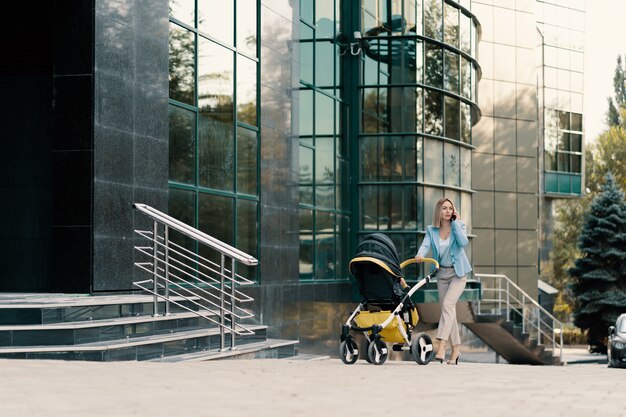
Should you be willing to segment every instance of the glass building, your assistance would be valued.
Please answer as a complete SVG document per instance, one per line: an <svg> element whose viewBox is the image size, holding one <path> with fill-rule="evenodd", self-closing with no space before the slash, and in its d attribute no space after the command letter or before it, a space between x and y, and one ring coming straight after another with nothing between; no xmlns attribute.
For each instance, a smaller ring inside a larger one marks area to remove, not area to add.
<svg viewBox="0 0 626 417"><path fill-rule="evenodd" d="M3 188L9 197L0 208L3 276L0 291L88 293L97 294L132 291L134 230L143 224L131 208L134 202L149 204L260 259L259 267L237 271L257 282L250 290L258 322L269 326L268 336L300 340L301 350L335 354L340 321L354 305L355 296L346 265L363 235L380 231L393 238L402 259L413 257L440 196L453 198L467 225L470 238L468 254L477 271L506 273L532 294L536 292L540 192L553 197L580 194L582 166L581 88L580 7L573 2L445 0L227 0L159 0L147 3L128 0L76 0L67 5L47 4L33 12L32 51L27 53L14 46L14 59L2 69L4 133L11 141L3 155ZM197 250L193 243L173 235L186 248ZM560 9L567 9L568 20L562 20Z"/></svg>

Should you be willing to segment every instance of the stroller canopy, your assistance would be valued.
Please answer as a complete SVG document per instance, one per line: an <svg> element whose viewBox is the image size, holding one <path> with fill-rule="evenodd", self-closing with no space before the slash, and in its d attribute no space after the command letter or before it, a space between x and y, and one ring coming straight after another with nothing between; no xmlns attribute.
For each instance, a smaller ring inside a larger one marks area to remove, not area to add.
<svg viewBox="0 0 626 417"><path fill-rule="evenodd" d="M383 263L375 262L396 277L402 277L399 258L393 241L387 236L381 233L373 233L364 238L362 242L357 247L356 254L350 264L350 271L356 278L357 272L354 267L359 258L373 258Z"/></svg>
<svg viewBox="0 0 626 417"><path fill-rule="evenodd" d="M380 233L374 233L366 237L357 247L357 252L355 256L350 262L350 271L357 281L362 295L369 303L387 303L392 302L403 293L400 281L402 274L399 260L395 246L390 238Z"/></svg>

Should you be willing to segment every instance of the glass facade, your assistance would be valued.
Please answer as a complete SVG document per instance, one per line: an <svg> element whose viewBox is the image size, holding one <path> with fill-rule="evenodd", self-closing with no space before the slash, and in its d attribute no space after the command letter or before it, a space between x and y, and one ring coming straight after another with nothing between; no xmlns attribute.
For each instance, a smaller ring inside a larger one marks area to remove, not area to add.
<svg viewBox="0 0 626 417"><path fill-rule="evenodd" d="M544 108L544 190L547 194L564 195L578 195L582 194L583 156L583 78L584 44L584 0L556 1L537 0L537 24L542 36L543 74L543 83L540 87L543 92Z"/></svg>
<svg viewBox="0 0 626 417"><path fill-rule="evenodd" d="M196 2L192 0L171 0L169 4L170 14L169 58L169 214L221 240L255 256L258 252L259 163L258 58L258 13L256 0L239 0L220 4L220 13L216 13L211 2ZM172 237L191 250L197 250L178 236ZM244 276L255 277L253 270L244 272Z"/></svg>
<svg viewBox="0 0 626 417"><path fill-rule="evenodd" d="M297 97L298 166L299 273L301 281L346 280L350 249L365 234L380 230L394 239L402 258L413 257L425 227L430 223L435 200L444 195L453 199L471 229L471 127L480 119L476 93L480 70L475 58L479 24L464 2L437 0L409 1L363 0L357 14L352 4L338 0L300 0L299 39L293 58L299 60L299 87ZM220 6L219 19L204 2L170 0L169 161L169 210L172 215L255 256L259 253L260 156L259 83L258 3L253 0L237 0ZM362 44L344 34L362 33ZM192 251L192 244L181 240Z"/></svg>
<svg viewBox="0 0 626 417"><path fill-rule="evenodd" d="M300 246L299 263L300 278L304 280L324 280L347 279L348 241L348 230L350 210L345 201L348 191L348 151L347 136L343 125L347 109L341 88L341 58L336 40L340 30L341 10L340 0L301 0L300 5L300 55L299 124L300 128L299 157L299 227Z"/></svg>
<svg viewBox="0 0 626 417"><path fill-rule="evenodd" d="M471 128L481 117L476 101L476 87L481 71L475 59L479 28L477 20L461 3L439 0L409 1L370 0L362 2L360 26L368 43L361 58L359 94L361 113L358 139L358 199L359 215L358 232L361 236L378 230L392 237L402 259L413 258L426 226L432 222L434 203L442 196L451 197L471 228L471 155L472 145Z"/></svg>

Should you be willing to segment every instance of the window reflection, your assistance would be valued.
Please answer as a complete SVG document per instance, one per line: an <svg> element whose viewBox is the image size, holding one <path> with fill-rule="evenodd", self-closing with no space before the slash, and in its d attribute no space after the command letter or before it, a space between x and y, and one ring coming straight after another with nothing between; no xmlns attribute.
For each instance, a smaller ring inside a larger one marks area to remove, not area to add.
<svg viewBox="0 0 626 417"><path fill-rule="evenodd" d="M198 1L198 30L230 45L234 45L233 34L235 25L234 14L234 0L220 2L219 9L216 13L215 4L209 1Z"/></svg>
<svg viewBox="0 0 626 417"><path fill-rule="evenodd" d="M194 112L171 105L169 107L169 174L170 180L183 183L191 184L195 183L194 171L195 163L195 148L196 144L195 132L196 116Z"/></svg>
<svg viewBox="0 0 626 417"><path fill-rule="evenodd" d="M444 89L452 92L458 94L459 92L459 56L455 53L445 50L445 76Z"/></svg>
<svg viewBox="0 0 626 417"><path fill-rule="evenodd" d="M175 100L188 104L195 105L195 73L194 60L195 48L194 43L195 35L191 32L175 24L170 24L169 45L169 98Z"/></svg>
<svg viewBox="0 0 626 417"><path fill-rule="evenodd" d="M471 109L469 105L465 103L460 103L461 115L461 140L465 143L471 143L471 132L472 120Z"/></svg>
<svg viewBox="0 0 626 417"><path fill-rule="evenodd" d="M170 141L170 213L188 224L193 225L223 241L254 255L257 248L257 210L258 132L238 125L235 147L235 114L238 121L255 126L257 118L257 63L240 54L257 57L257 0L236 0L220 4L220 13L215 13L214 2L199 2L192 0L170 0L169 75L169 100L186 104L186 109L176 103L171 104L169 119ZM242 267L238 272L253 279L256 270ZM207 38L215 39L238 49L236 53ZM180 190L180 183L201 187L194 190ZM184 246L193 251L198 250L192 242L188 245L183 239ZM213 190L224 191L231 196L213 195ZM237 81L236 114L234 90ZM189 31L173 21L188 25ZM237 18L233 15L237 1ZM200 255L207 256L204 248ZM235 190L243 195L237 197Z"/></svg>
<svg viewBox="0 0 626 417"><path fill-rule="evenodd" d="M313 84L314 82L313 74L314 68L314 32L312 28L306 24L301 22L300 27L300 80L309 84Z"/></svg>
<svg viewBox="0 0 626 417"><path fill-rule="evenodd" d="M313 271L314 246L313 223L313 211L309 209L301 208L300 207L299 212L300 247L299 252L299 271L302 278L311 278Z"/></svg>
<svg viewBox="0 0 626 417"><path fill-rule="evenodd" d="M459 44L459 10L449 4L444 2L444 42L447 44L458 48Z"/></svg>
<svg viewBox="0 0 626 417"><path fill-rule="evenodd" d="M226 197L205 193L198 193L198 228L202 231L230 245L234 245L234 226L233 222L234 214L234 199L230 197ZM204 245L201 244L199 254L215 262L219 262L219 253L214 250L210 250Z"/></svg>
<svg viewBox="0 0 626 417"><path fill-rule="evenodd" d="M326 134L331 136L334 132L334 100L325 94L317 93L315 95L315 130L316 134L322 135Z"/></svg>
<svg viewBox="0 0 626 417"><path fill-rule="evenodd" d="M320 87L333 86L334 84L334 72L332 69L334 66L335 51L334 44L328 41L317 41L315 45L315 79L316 85Z"/></svg>
<svg viewBox="0 0 626 417"><path fill-rule="evenodd" d="M198 129L198 169L199 185L210 188L228 191L233 191L234 180L233 182L235 158L232 126L215 119L208 118L201 114L199 118Z"/></svg>
<svg viewBox="0 0 626 417"><path fill-rule="evenodd" d="M443 1L441 0L424 0L424 35L433 39L443 41L442 19L443 15L442 5Z"/></svg>
<svg viewBox="0 0 626 417"><path fill-rule="evenodd" d="M314 270L316 279L326 279L335 277L336 254L335 241L335 213L319 211L315 211L315 216L315 265Z"/></svg>
<svg viewBox="0 0 626 417"><path fill-rule="evenodd" d="M443 97L441 93L429 90L425 90L424 113L424 132L430 134L439 136L443 136Z"/></svg>
<svg viewBox="0 0 626 417"><path fill-rule="evenodd" d="M449 138L459 140L460 138L460 102L456 98L445 96L445 136Z"/></svg>
<svg viewBox="0 0 626 417"><path fill-rule="evenodd" d="M443 184L443 143L437 140L429 139L424 138L424 181L428 183L439 184Z"/></svg>
<svg viewBox="0 0 626 417"><path fill-rule="evenodd" d="M233 107L234 74L233 61L234 56L231 51L203 38L200 37L198 59L198 82L199 86L198 97L198 106L201 113L206 117L223 123L232 125L234 116Z"/></svg>
<svg viewBox="0 0 626 417"><path fill-rule="evenodd" d="M257 55L257 0L237 0L237 17L236 21L237 41L237 47L238 51L246 53L254 57Z"/></svg>
<svg viewBox="0 0 626 417"><path fill-rule="evenodd" d="M367 181L416 181L416 138L413 136L391 136L389 137L363 137L360 141L360 156L361 164L360 179Z"/></svg>
<svg viewBox="0 0 626 417"><path fill-rule="evenodd" d="M362 104L363 114L363 122L362 133L374 133L385 132L389 130L388 126L387 101L387 90L382 88L381 89L373 88L367 88L362 90L363 92Z"/></svg>
<svg viewBox="0 0 626 417"><path fill-rule="evenodd" d="M258 258L257 243L258 228L257 221L257 201L240 199L237 202L237 235L236 240L237 248L257 258ZM245 277L250 277L254 276L254 267L246 266L237 262L237 272Z"/></svg>
<svg viewBox="0 0 626 417"><path fill-rule="evenodd" d="M304 146L300 146L299 159L299 182L300 204L313 205L313 149Z"/></svg>
<svg viewBox="0 0 626 417"><path fill-rule="evenodd" d="M460 148L453 144L445 142L444 145L444 183L447 185L456 186L460 186Z"/></svg>
<svg viewBox="0 0 626 417"><path fill-rule="evenodd" d="M316 36L318 38L334 38L334 0L315 0L315 7L316 29L317 29Z"/></svg>
<svg viewBox="0 0 626 417"><path fill-rule="evenodd" d="M257 132L239 126L237 130L238 135L237 140L237 192L253 195L257 195Z"/></svg>
<svg viewBox="0 0 626 417"><path fill-rule="evenodd" d="M237 55L237 117L238 121L246 123L253 126L257 126L257 63L241 55Z"/></svg>
<svg viewBox="0 0 626 417"><path fill-rule="evenodd" d="M441 88L443 87L443 51L441 47L433 44L425 43L425 59L426 63L425 78L425 83L431 86Z"/></svg>
<svg viewBox="0 0 626 417"><path fill-rule="evenodd" d="M195 25L195 0L169 0L168 4L169 8L169 15L174 18L181 21L189 26L194 27Z"/></svg>
<svg viewBox="0 0 626 417"><path fill-rule="evenodd" d="M394 230L415 230L417 215L416 211L417 203L416 187L413 185L379 185L375 186L363 186L360 188L362 213L361 222L361 229L370 231L377 230L381 231Z"/></svg>

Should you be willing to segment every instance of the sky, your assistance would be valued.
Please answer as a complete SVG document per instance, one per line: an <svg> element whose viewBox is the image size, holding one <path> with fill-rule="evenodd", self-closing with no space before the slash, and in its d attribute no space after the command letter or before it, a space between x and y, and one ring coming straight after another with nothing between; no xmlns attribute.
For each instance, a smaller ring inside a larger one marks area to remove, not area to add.
<svg viewBox="0 0 626 417"><path fill-rule="evenodd" d="M613 76L618 55L626 56L626 41L623 35L624 24L626 23L626 0L586 0L585 42L584 95L584 112L585 136L587 142L593 142L598 135L603 132L606 127L604 123L606 110L608 106L607 97L613 97Z"/></svg>

